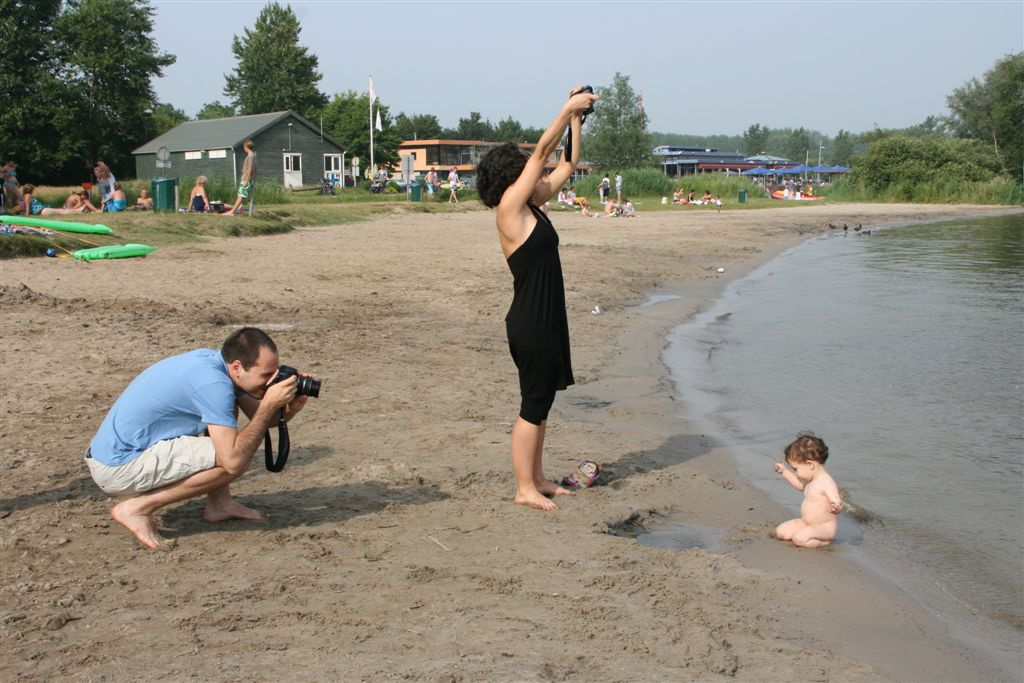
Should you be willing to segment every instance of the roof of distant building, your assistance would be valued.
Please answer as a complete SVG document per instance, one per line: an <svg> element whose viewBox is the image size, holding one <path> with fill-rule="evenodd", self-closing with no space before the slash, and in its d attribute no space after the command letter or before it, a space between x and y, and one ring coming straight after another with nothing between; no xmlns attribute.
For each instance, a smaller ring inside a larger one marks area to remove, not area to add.
<svg viewBox="0 0 1024 683"><path fill-rule="evenodd" d="M172 152L195 150L237 148L246 140L255 136L286 118L293 117L299 122L320 135L320 130L306 119L291 110L270 113L214 119L187 121L133 150L133 154L155 154L159 148L166 147ZM323 138L339 148L344 149L342 145L324 132Z"/></svg>

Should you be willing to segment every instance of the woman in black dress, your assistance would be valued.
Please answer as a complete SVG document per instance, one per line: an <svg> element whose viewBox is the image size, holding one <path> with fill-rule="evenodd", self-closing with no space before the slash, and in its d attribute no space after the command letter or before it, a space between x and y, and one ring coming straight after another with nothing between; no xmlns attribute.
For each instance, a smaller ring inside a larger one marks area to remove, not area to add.
<svg viewBox="0 0 1024 683"><path fill-rule="evenodd" d="M527 156L512 142L488 152L477 168L477 186L482 202L489 207L497 207L497 225L501 247L514 278L514 298L505 321L511 355L518 369L522 401L519 414L512 431L512 458L517 487L515 503L545 510L558 508L547 496L571 493L543 477L542 452L547 416L557 391L573 384L563 281L557 247L559 238L541 208L570 178L578 161L583 114L592 107L596 97L577 88L539 141L532 155ZM551 174L544 175L546 161L556 149L568 125L573 141L570 158L563 157Z"/></svg>

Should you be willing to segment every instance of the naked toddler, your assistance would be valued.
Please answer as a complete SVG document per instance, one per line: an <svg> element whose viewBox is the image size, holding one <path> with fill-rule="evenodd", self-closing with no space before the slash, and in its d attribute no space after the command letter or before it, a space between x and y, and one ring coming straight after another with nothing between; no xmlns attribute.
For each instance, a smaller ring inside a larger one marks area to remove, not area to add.
<svg viewBox="0 0 1024 683"><path fill-rule="evenodd" d="M793 487L804 492L804 500L801 506L801 517L780 524L774 532L779 540L790 540L799 547L815 548L829 545L836 536L838 524L837 516L844 508L836 483L823 466L828 456L828 448L822 439L809 432L803 432L785 448L785 461L793 470L788 469L782 462L775 462L774 467Z"/></svg>

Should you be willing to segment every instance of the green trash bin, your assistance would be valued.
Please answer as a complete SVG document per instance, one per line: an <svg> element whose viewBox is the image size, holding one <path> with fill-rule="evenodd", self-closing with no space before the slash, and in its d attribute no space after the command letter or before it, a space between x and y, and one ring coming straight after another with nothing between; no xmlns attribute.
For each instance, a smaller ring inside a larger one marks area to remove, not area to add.
<svg viewBox="0 0 1024 683"><path fill-rule="evenodd" d="M738 203L742 204L746 204L747 194L747 189L740 189L738 193Z"/></svg>
<svg viewBox="0 0 1024 683"><path fill-rule="evenodd" d="M178 178L158 178L151 181L151 193L153 200L153 208L154 212L176 212Z"/></svg>
<svg viewBox="0 0 1024 683"><path fill-rule="evenodd" d="M412 182L410 185L410 200L413 202L421 202L423 184L419 182Z"/></svg>

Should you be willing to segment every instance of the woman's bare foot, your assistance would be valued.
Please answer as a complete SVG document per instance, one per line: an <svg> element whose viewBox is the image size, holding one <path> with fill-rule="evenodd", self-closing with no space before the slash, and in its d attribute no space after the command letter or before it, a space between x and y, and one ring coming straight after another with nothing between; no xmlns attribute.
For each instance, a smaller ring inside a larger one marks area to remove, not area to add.
<svg viewBox="0 0 1024 683"><path fill-rule="evenodd" d="M575 492L571 491L548 480L543 480L535 482L537 489L541 494L546 496L551 495L575 495Z"/></svg>
<svg viewBox="0 0 1024 683"><path fill-rule="evenodd" d="M167 544L167 540L158 533L153 519L150 515L139 513L133 509L133 501L129 499L119 503L112 508L111 515L117 522L133 533L137 540L147 548L155 549Z"/></svg>
<svg viewBox="0 0 1024 683"><path fill-rule="evenodd" d="M239 519L255 521L263 521L269 519L265 515L254 509L248 507L232 499L228 499L226 502L214 504L208 500L206 508L203 515L203 519L208 522L218 522L230 519Z"/></svg>
<svg viewBox="0 0 1024 683"><path fill-rule="evenodd" d="M559 509L555 503L546 497L538 490L523 492L517 492L514 501L517 505L521 505L541 510L552 510Z"/></svg>

